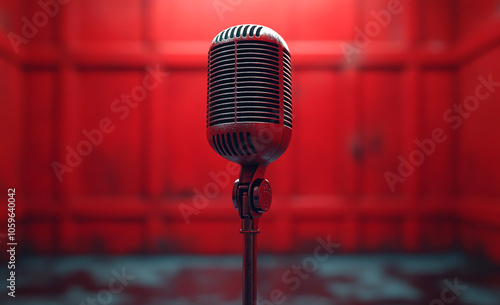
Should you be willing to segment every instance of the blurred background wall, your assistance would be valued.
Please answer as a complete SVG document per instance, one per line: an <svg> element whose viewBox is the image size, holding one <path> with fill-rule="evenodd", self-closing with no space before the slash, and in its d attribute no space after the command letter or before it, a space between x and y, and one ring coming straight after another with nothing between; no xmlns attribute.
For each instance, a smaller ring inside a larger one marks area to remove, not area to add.
<svg viewBox="0 0 500 305"><path fill-rule="evenodd" d="M259 251L271 253L307 252L319 237L329 236L341 244L340 252L420 252L458 250L482 254L500 263L500 146L499 141L500 89L487 79L500 82L500 0L441 0L427 1L347 0L216 1L106 0L14 1L2 0L0 4L0 131L2 142L0 153L0 189L6 193L8 187L16 187L19 246L23 254L140 253L190 253L213 254L240 253L239 219L229 197L236 174L233 167L211 150L205 138L207 52L212 38L226 27L244 23L265 24L280 33L290 46L293 62L294 134L288 151L267 169L274 195L273 207L262 219ZM0 213L0 218L4 224L8 213Z"/></svg>

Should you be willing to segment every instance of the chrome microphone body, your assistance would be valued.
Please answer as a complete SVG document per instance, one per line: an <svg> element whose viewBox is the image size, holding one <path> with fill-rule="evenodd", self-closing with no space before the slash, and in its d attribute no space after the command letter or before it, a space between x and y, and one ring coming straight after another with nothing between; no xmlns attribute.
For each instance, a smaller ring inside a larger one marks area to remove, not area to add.
<svg viewBox="0 0 500 305"><path fill-rule="evenodd" d="M292 98L291 75L291 57L285 41L274 31L266 27L257 25L239 25L227 29L218 34L213 40L209 51L207 107L207 139L214 150L226 159L242 165L257 164L267 165L281 156L288 146L292 133Z"/></svg>

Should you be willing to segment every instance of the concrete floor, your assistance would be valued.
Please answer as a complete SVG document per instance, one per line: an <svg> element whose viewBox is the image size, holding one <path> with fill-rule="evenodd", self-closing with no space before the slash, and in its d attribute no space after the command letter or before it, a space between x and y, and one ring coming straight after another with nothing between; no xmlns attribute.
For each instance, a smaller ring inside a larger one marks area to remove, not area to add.
<svg viewBox="0 0 500 305"><path fill-rule="evenodd" d="M420 304L441 305L445 304L500 305L500 268L478 259L471 259L459 253L429 255L335 255L322 262L312 256L259 256L258 269L258 305L282 304L293 305L348 305L369 304L373 305ZM20 258L18 262L16 299L8 297L4 284L0 304L33 305L85 305L89 304L152 305L168 304L177 305L240 305L241 261L239 256L144 256L122 257L80 256L55 258L41 257Z"/></svg>

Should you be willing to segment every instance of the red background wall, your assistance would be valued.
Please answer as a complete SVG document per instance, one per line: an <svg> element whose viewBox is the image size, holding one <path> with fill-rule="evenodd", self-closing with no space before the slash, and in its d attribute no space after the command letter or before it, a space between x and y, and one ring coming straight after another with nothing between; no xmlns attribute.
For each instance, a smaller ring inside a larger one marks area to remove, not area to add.
<svg viewBox="0 0 500 305"><path fill-rule="evenodd" d="M445 111L474 93L480 75L500 81L500 2L495 0L471 0L401 1L402 11L348 62L341 48L355 39L356 27L362 28L375 20L371 12L387 8L389 1L356 0L220 1L101 0L69 1L16 53L7 36L11 32L22 34L23 16L30 20L42 10L37 1L4 1L0 1L0 119L2 139L0 189L15 186L18 192L18 233L25 253L227 253L240 252L239 220L230 200L232 181L216 185L212 173L227 177L227 161L211 150L205 138L206 66L209 43L218 32L234 24L249 23L265 24L280 33L290 45L293 63L294 134L288 151L268 168L268 178L273 186L274 200L272 210L263 217L260 250L275 253L308 251L318 236L330 236L341 244L341 251L444 251L458 248L485 254L500 262L500 158L500 145L497 140L500 92L495 91L455 130L442 118ZM397 172L400 154L406 159L417 147L414 140L429 138L435 128L442 128L447 138L403 183L397 183L393 193L384 176L385 171ZM86 138L81 131L96 129L103 118L109 118L115 127L71 173L65 173L61 183L53 169L53 162L65 163L68 146L74 149ZM147 67L159 66L169 76L122 120L111 108L112 103L142 83ZM198 191L209 197L209 205L199 210L192 205ZM197 209L187 224L180 209ZM220 18L213 3L224 3L227 9Z"/></svg>

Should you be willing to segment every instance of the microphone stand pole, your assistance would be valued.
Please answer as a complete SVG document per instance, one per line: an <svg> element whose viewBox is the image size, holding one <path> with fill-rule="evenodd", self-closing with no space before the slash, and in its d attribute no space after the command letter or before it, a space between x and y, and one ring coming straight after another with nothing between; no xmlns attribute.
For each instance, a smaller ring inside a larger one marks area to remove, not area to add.
<svg viewBox="0 0 500 305"><path fill-rule="evenodd" d="M242 289L243 305L256 305L256 239L259 232L258 225L260 216L270 208L271 202L271 189L268 181L263 178L266 166L258 165L242 165L239 179L235 181L233 188L233 203L237 210L242 221L240 232L243 236L243 284Z"/></svg>
<svg viewBox="0 0 500 305"><path fill-rule="evenodd" d="M259 230L254 228L252 224L245 220L242 220L242 228L240 231L243 236L243 288L242 292L243 298L243 305L256 305L256 241Z"/></svg>

